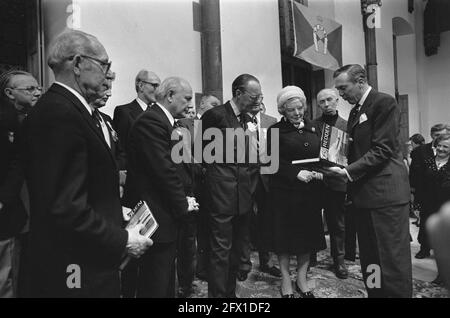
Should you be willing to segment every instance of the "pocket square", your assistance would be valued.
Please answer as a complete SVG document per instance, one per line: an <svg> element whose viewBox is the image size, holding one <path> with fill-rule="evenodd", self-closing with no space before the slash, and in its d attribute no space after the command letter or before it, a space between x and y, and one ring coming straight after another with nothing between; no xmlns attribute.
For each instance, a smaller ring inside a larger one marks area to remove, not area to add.
<svg viewBox="0 0 450 318"><path fill-rule="evenodd" d="M359 120L359 124L360 124L368 120L367 116L364 112L360 117Z"/></svg>

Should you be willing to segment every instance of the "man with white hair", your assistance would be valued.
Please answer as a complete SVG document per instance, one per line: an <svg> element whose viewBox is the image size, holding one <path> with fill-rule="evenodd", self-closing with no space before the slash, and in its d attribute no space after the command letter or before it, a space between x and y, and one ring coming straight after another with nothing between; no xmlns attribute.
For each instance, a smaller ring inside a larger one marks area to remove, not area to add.
<svg viewBox="0 0 450 318"><path fill-rule="evenodd" d="M337 277L345 280L348 276L348 271L345 265L344 258L345 232L345 222L344 218L345 210L345 200L347 188L346 182L342 178L324 177L325 186L322 193L324 199L323 204L324 212L330 236L330 247L331 253L334 263L334 270ZM335 89L324 88L317 95L317 99L318 105L322 112L322 115L313 121L322 129L325 124L335 127L343 131L347 132L347 121L338 114L337 108L339 96Z"/></svg>
<svg viewBox="0 0 450 318"><path fill-rule="evenodd" d="M135 80L135 88L137 95L136 99L127 104L117 106L114 111L113 120L113 125L118 134L119 141L122 149L127 150L127 140L131 127L138 116L152 106L156 102L155 95L155 91L161 82L159 77L154 72L143 69L137 73ZM127 180L124 187L124 195L122 199L122 204L129 208L133 208L137 204L136 191L136 187L133 181L134 177L127 176Z"/></svg>
<svg viewBox="0 0 450 318"><path fill-rule="evenodd" d="M31 297L120 297L119 265L124 255L139 257L153 242L140 234L141 226L125 231L121 226L123 221L119 193L119 175L115 159L107 143L94 108L89 105L105 94L110 87L109 81L112 75L106 50L96 37L81 31L71 30L61 34L56 38L49 51L48 64L55 74L56 81L43 96L30 113L24 125L24 146L26 162L26 178L30 193L31 219L30 261Z"/></svg>
<svg viewBox="0 0 450 318"><path fill-rule="evenodd" d="M186 80L176 77L171 77L164 80L156 91L156 103L150 110L145 112L137 119L130 132L127 151L130 171L136 176L137 196L146 202L160 225L152 237L155 245L147 251L139 262L139 273L137 293L137 297L152 298L172 298L175 294L175 268L176 244L180 223L188 216L188 212L198 210L198 205L193 199L188 197L189 176L180 164L175 164L171 156L173 142L171 138L173 132L178 126L176 119L185 118L192 100L192 88Z"/></svg>
<svg viewBox="0 0 450 318"><path fill-rule="evenodd" d="M197 109L196 110L196 115L199 120L205 112L219 105L220 105L220 100L215 96L211 94L207 94L203 96L202 97L200 103Z"/></svg>

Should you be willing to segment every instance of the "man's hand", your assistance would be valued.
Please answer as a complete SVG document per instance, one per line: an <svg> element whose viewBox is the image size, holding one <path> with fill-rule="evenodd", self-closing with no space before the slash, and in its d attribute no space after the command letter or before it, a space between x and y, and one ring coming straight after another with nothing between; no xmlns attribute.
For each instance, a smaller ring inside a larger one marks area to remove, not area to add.
<svg viewBox="0 0 450 318"><path fill-rule="evenodd" d="M199 209L199 203L197 203L195 197L186 196L188 197L186 197L188 204L188 212L194 211L198 211Z"/></svg>
<svg viewBox="0 0 450 318"><path fill-rule="evenodd" d="M450 244L450 201L442 206L439 212L430 216L426 224L427 231L429 235L432 248L433 248L439 271L439 275L443 280L447 288L450 289L450 252L449 248Z"/></svg>
<svg viewBox="0 0 450 318"><path fill-rule="evenodd" d="M323 180L323 174L319 172L313 171L312 172L313 179L319 180Z"/></svg>
<svg viewBox="0 0 450 318"><path fill-rule="evenodd" d="M313 174L311 171L303 170L302 170L298 173L297 178L297 179L303 182L308 183L313 179Z"/></svg>
<svg viewBox="0 0 450 318"><path fill-rule="evenodd" d="M326 168L326 175L330 177L337 177L345 179L347 181L348 181L348 177L346 172L344 168L336 167L330 167Z"/></svg>
<svg viewBox="0 0 450 318"><path fill-rule="evenodd" d="M148 248L153 245L153 241L150 239L140 234L140 231L145 227L142 223L130 229L127 229L128 233L128 241L126 246L126 250L127 254L134 258L138 258L143 255Z"/></svg>

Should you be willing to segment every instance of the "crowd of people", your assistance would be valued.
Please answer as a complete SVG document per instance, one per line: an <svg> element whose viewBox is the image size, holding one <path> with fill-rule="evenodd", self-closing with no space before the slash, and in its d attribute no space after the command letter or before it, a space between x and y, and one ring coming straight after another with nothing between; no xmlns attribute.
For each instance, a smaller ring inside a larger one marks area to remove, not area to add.
<svg viewBox="0 0 450 318"><path fill-rule="evenodd" d="M71 29L58 36L49 50L48 64L55 76L55 81L45 93L31 74L23 71L9 71L0 77L1 108L0 113L1 142L0 187L0 297L127 297L167 298L192 296L194 276L208 282L208 296L212 298L236 298L236 281L244 281L252 268L251 249L258 251L260 270L280 279L280 297L295 298L294 289L301 298L315 298L306 276L317 252L326 248L323 213L330 236L330 249L336 275L340 280L348 277L345 259L355 260L355 236L357 232L362 275L369 297L412 297L412 287L409 220L410 212L420 210L419 258L429 257L431 247L425 226L428 218L450 199L450 125L436 125L431 128L432 143L425 144L423 137L417 134L410 138L412 150L404 159L399 138L399 109L394 97L377 91L368 84L365 70L358 64L345 65L334 73L334 88L324 88L316 95L321 116L313 120L308 119L306 95L299 86L286 86L278 93L276 102L281 121L265 113L261 83L254 75L241 74L231 83L232 98L223 105L216 96L206 94L194 109L192 88L187 80L172 76L161 81L157 74L145 69L138 72L135 81L136 98L128 104L115 107L113 119L100 110L111 96L115 76L106 50L95 36ZM321 145L322 130L326 124L347 132L349 138L347 167L322 167L292 162L317 156ZM126 228L126 209L133 209L141 199L148 204L158 223L158 228L151 238L141 235L142 226ZM196 137L202 139L202 149L211 149L216 160L175 162L173 158L174 144L187 133L192 137L188 147L193 158ZM279 168L273 175L264 173L263 153L273 153L276 147L279 155ZM237 139L226 132L230 129L245 132L244 161L240 160L239 147L224 147ZM354 105L347 121L337 111L339 97ZM247 144L256 140L257 161L250 161ZM297 256L296 281L291 281L290 256ZM133 258L123 269L119 267L126 255ZM210 131L222 132L213 138L204 138Z"/></svg>

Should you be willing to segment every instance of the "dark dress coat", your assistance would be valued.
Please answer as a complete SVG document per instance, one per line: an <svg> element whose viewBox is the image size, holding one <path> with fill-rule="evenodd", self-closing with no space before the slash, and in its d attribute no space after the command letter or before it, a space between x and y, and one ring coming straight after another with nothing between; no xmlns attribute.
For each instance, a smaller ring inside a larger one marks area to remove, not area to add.
<svg viewBox="0 0 450 318"><path fill-rule="evenodd" d="M274 129L279 129L279 148L280 164L278 172L271 176L269 193L268 195L272 220L272 245L269 249L278 254L284 253L294 255L316 252L326 248L319 199L320 181L314 180L306 184L296 178L300 170L310 170L306 167L292 164L292 160L297 160L315 157L318 153L320 144L319 130L306 120L304 129L298 129L284 119L270 128L268 134L268 141Z"/></svg>

